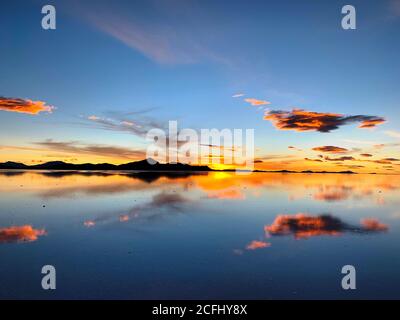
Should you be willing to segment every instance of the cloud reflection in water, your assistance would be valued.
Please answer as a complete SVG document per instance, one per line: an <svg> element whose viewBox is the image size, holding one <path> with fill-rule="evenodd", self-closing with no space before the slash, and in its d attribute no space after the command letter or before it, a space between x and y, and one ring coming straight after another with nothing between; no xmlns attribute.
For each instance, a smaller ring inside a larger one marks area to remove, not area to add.
<svg viewBox="0 0 400 320"><path fill-rule="evenodd" d="M30 225L24 225L22 226L13 226L4 228L0 228L0 244L5 243L12 243L31 242L35 241L41 236L46 235L46 231L43 229L35 229Z"/></svg>

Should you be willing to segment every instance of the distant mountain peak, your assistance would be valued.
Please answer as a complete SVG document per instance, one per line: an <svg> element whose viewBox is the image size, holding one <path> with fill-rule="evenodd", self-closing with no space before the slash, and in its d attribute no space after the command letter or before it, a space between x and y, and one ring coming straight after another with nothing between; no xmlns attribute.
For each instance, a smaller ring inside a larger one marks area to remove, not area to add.
<svg viewBox="0 0 400 320"><path fill-rule="evenodd" d="M46 162L41 165L62 165L69 164L63 161L48 161L50 162Z"/></svg>
<svg viewBox="0 0 400 320"><path fill-rule="evenodd" d="M10 161L6 161L8 162L2 163L0 165L6 166L5 167L15 168L28 167L25 164L17 162Z"/></svg>

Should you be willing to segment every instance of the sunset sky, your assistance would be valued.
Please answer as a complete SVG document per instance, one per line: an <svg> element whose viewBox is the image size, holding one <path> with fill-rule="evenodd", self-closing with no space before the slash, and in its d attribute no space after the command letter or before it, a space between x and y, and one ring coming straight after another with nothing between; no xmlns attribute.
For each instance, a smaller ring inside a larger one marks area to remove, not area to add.
<svg viewBox="0 0 400 320"><path fill-rule="evenodd" d="M50 1L57 9L57 29L45 31L41 27L43 1L17 0L1 4L0 17L0 162L15 161L30 164L59 160L76 163L93 162L124 163L145 158L146 142L143 135L151 128L167 128L169 120L177 120L180 128L255 129L256 169L320 170L391 173L400 173L400 40L400 0L350 1L357 11L357 30L341 29L341 8L349 1L217 1L213 0L81 1Z"/></svg>

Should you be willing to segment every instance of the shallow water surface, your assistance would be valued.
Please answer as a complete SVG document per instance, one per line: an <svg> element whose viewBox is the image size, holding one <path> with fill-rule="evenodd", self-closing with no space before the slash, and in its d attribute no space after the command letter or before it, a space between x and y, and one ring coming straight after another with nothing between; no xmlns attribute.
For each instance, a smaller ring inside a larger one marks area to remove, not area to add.
<svg viewBox="0 0 400 320"><path fill-rule="evenodd" d="M39 298L206 299L308 299L400 298L400 179L396 175L255 173L245 175L223 172L198 173L94 172L36 172L0 171L0 298ZM357 290L343 290L341 286L341 267L352 264L357 270ZM41 288L42 265L54 265L57 273L57 289L46 291Z"/></svg>

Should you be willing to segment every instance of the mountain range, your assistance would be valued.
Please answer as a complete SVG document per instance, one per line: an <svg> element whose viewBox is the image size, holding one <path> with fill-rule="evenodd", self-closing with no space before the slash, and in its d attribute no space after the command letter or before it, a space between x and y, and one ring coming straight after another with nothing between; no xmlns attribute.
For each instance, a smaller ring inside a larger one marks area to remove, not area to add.
<svg viewBox="0 0 400 320"><path fill-rule="evenodd" d="M142 160L118 165L106 163L96 164L87 163L83 164L74 164L61 161L54 161L33 165L26 165L22 163L7 161L9 162L0 163L0 169L11 169L30 170L34 169L39 170L132 170L155 171L212 171L212 169L207 166L195 166L187 164L178 163L172 164L168 163L166 164L162 164L150 158Z"/></svg>
<svg viewBox="0 0 400 320"><path fill-rule="evenodd" d="M9 161L0 163L0 170L76 170L74 171L85 170L89 171L92 170L124 170L157 172L158 171L170 171L197 172L216 171L233 172L237 169L230 169L216 170L204 165L194 165L178 163L170 163L162 164L150 158L143 160L117 165L107 163L93 164L90 163L78 164L67 163L62 161L54 161L33 165L26 165L22 163ZM329 172L331 171L312 171L310 170L300 171L280 170L276 171L254 170L252 172L266 172L289 173L330 173L351 174L355 174L355 172L351 171Z"/></svg>

